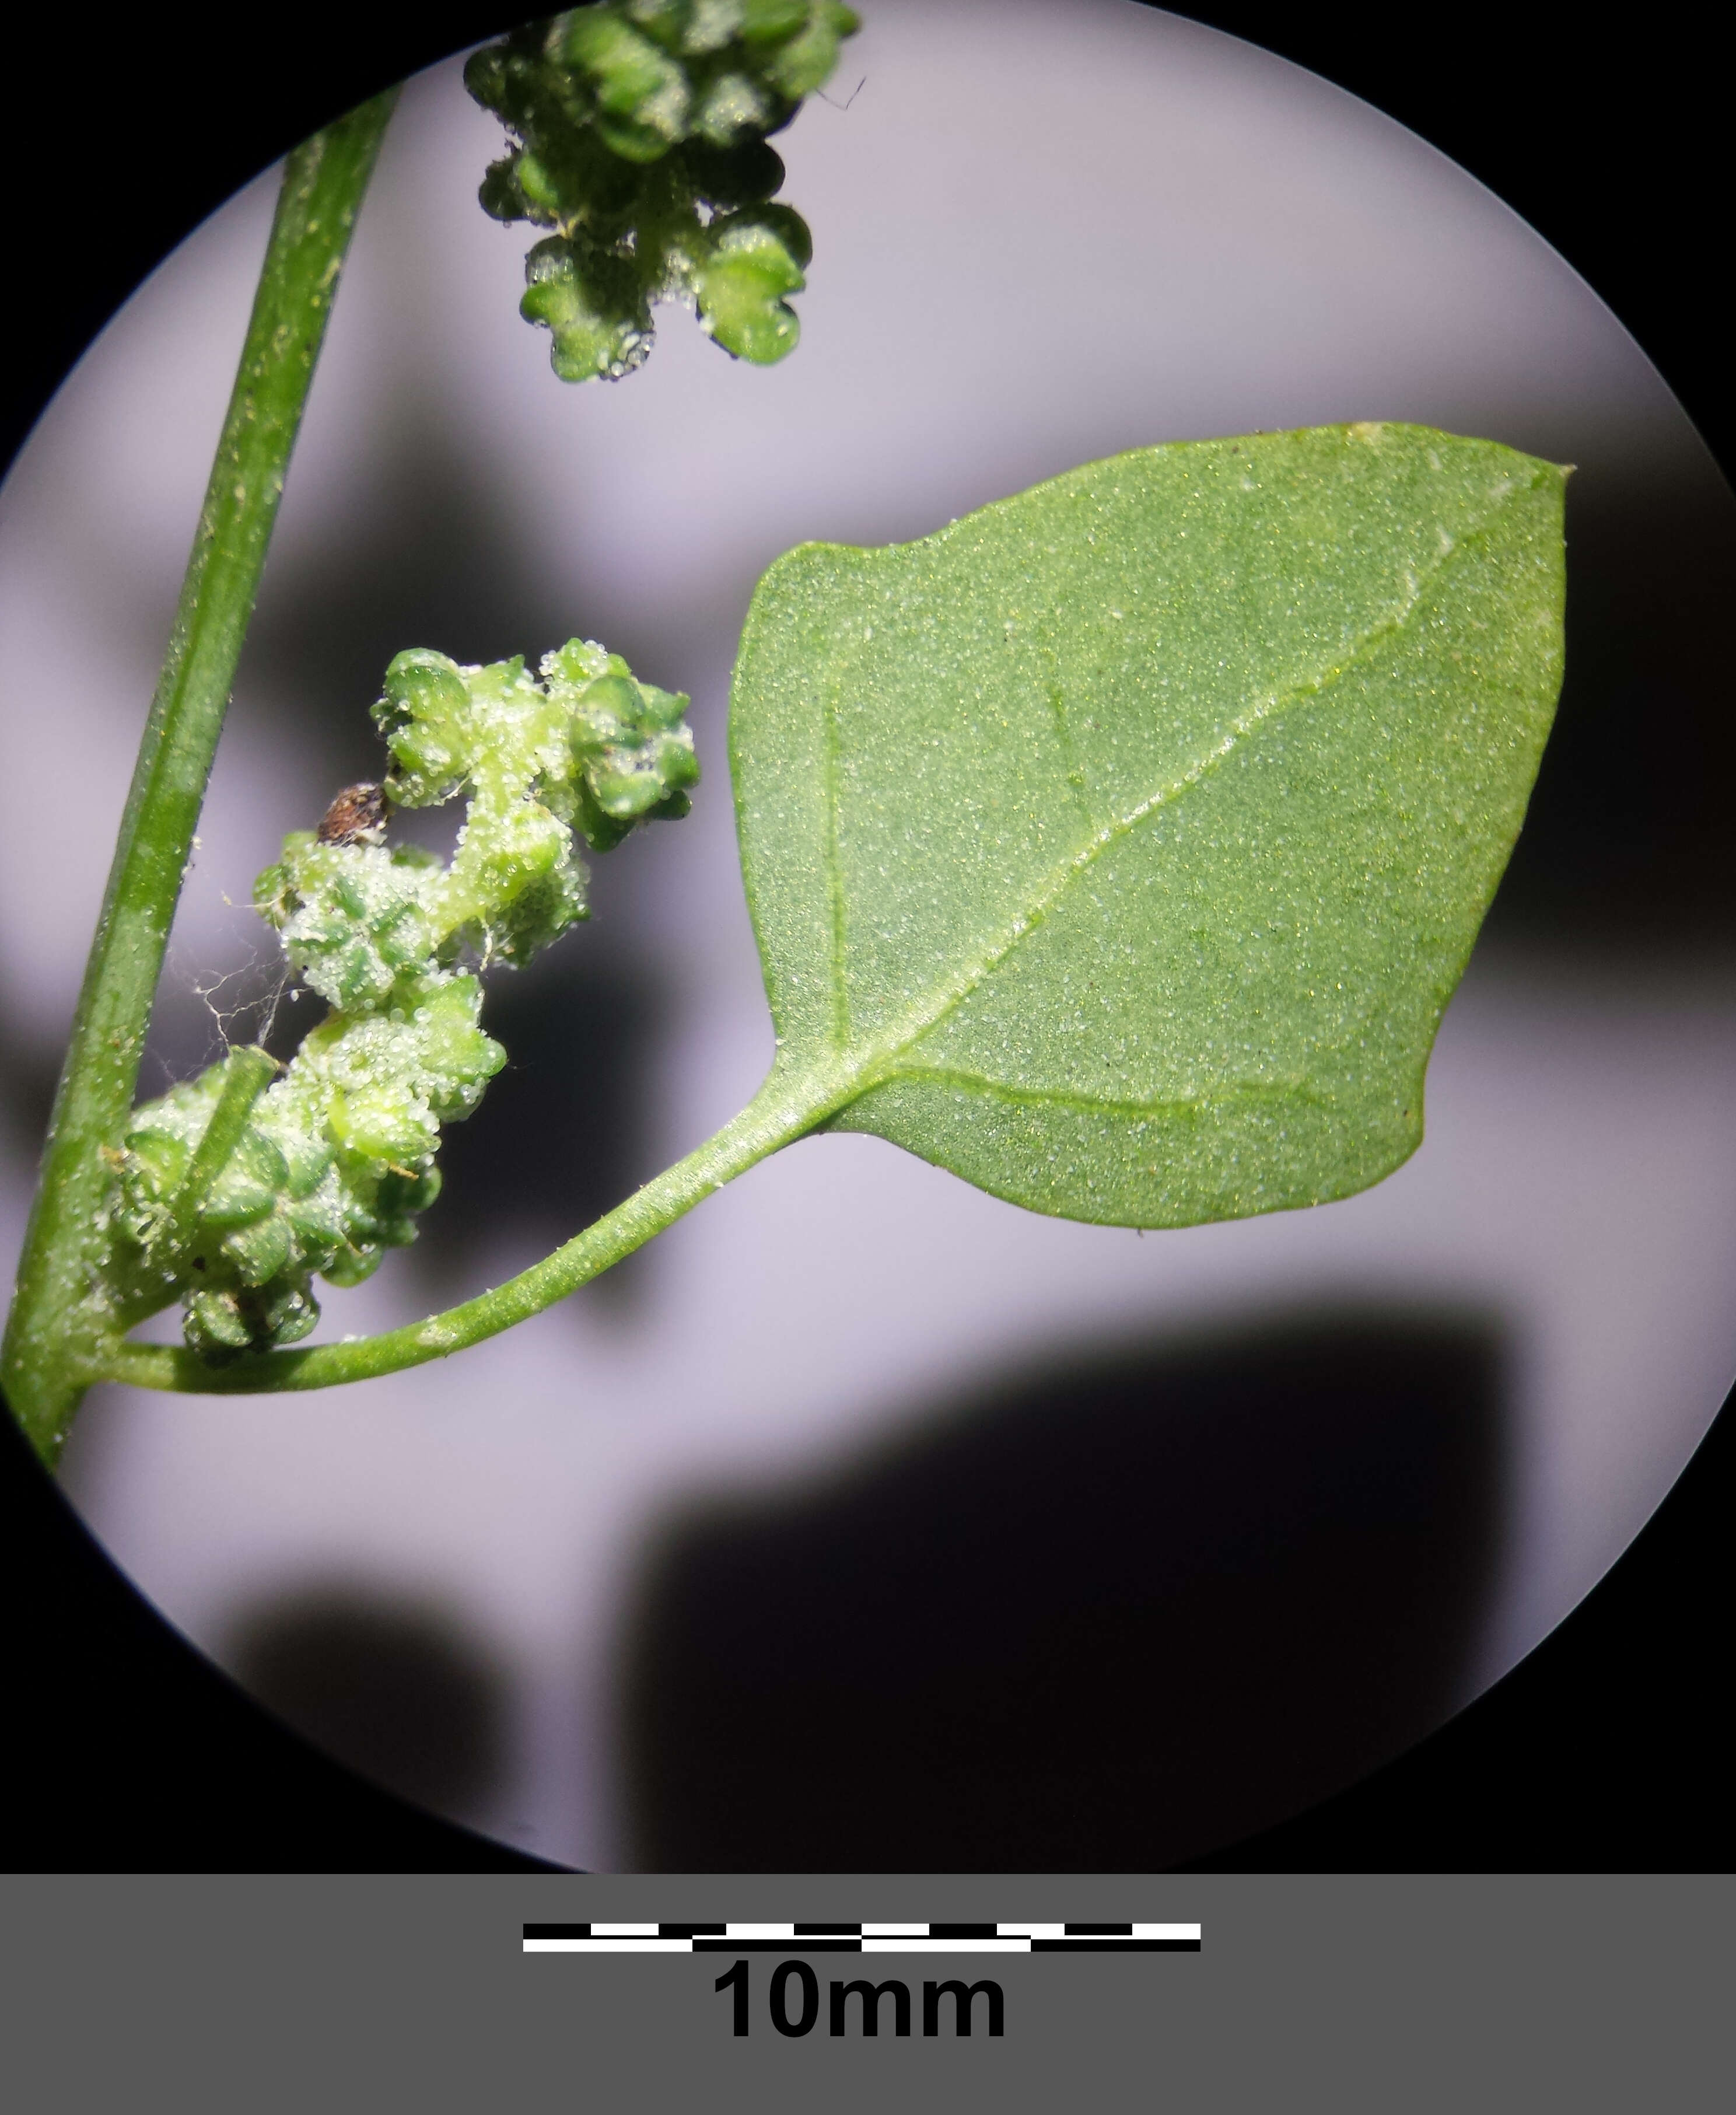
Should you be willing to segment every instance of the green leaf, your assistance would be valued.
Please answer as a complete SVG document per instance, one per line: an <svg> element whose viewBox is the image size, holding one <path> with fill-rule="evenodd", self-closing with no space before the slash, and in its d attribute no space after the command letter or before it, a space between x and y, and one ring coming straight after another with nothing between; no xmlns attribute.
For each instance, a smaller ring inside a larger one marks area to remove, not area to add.
<svg viewBox="0 0 1736 2115"><path fill-rule="evenodd" d="M1521 824L1561 680L1564 470L1498 445L1409 426L1363 424L1143 449L1078 470L902 547L800 546L772 566L753 598L735 677L731 734L743 863L785 1072L831 1076L831 1126L877 1133L997 1195L1037 1210L1102 1223L1174 1226L1306 1204L1356 1192L1399 1166L1422 1139L1426 1059Z"/></svg>

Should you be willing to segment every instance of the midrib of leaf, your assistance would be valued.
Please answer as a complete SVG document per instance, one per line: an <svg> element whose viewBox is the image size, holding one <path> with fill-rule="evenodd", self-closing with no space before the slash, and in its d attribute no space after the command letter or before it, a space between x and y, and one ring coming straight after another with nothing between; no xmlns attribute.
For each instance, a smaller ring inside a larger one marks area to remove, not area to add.
<svg viewBox="0 0 1736 2115"><path fill-rule="evenodd" d="M834 1109L875 1084L922 1071L900 1064L904 1052L944 1021L1005 961L1110 846L1121 840L1147 817L1198 785L1255 730L1295 705L1321 695L1405 626L1430 585L1452 566L1468 547L1484 542L1512 495L1536 488L1537 477L1503 489L1488 519L1463 532L1418 573L1407 573L1408 594L1390 611L1354 640L1349 652L1329 667L1253 704L1232 721L1222 737L1192 766L1100 827L1047 876L1027 907L1010 919L997 940L913 1003L892 1026L864 1042L849 1063L854 1091L833 1101ZM845 905L837 840L836 686L828 693L827 879L832 909L835 1026L841 1010L847 1023L848 1001L841 984ZM1082 1104L1099 1111L1110 1105L1081 1098ZM836 1054L850 1058L847 1045L839 1044Z"/></svg>

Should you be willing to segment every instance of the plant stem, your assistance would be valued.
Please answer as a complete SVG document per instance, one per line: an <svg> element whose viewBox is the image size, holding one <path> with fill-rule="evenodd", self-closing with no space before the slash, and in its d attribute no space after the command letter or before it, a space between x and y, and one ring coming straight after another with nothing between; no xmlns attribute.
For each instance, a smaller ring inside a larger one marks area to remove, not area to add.
<svg viewBox="0 0 1736 2115"><path fill-rule="evenodd" d="M179 1186L167 1207L171 1219L184 1225L194 1218L210 1188L227 1167L241 1139L255 1104L281 1067L267 1052L254 1046L232 1049L225 1061L223 1082L217 1103Z"/></svg>
<svg viewBox="0 0 1736 2115"><path fill-rule="evenodd" d="M245 1393L314 1388L387 1374L437 1359L498 1333L553 1304L622 1259L748 1168L814 1128L861 1090L860 1067L827 1061L790 1075L776 1069L752 1103L712 1137L554 1253L505 1284L424 1322L367 1338L277 1351L216 1367L186 1349L126 1344L112 1345L92 1376L158 1388L200 1392Z"/></svg>
<svg viewBox="0 0 1736 2115"><path fill-rule="evenodd" d="M110 1169L105 1159L129 1114L162 961L297 429L354 224L397 92L372 100L314 136L289 158L242 355L188 563L168 649L139 754L52 1117L0 1368L0 1381L15 1413L44 1460L54 1459L88 1382L108 1321L99 1288Z"/></svg>

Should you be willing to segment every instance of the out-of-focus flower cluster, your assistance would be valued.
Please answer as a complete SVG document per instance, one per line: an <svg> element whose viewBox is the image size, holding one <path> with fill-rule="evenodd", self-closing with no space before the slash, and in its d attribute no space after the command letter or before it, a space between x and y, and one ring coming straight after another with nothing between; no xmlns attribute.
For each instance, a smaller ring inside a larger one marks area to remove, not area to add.
<svg viewBox="0 0 1736 2115"><path fill-rule="evenodd" d="M788 297L802 290L812 242L801 216L774 200L786 172L767 137L790 122L804 98L828 79L858 17L838 0L606 0L520 29L473 55L465 73L469 92L506 125L513 145L488 171L479 196L489 214L552 231L529 252L522 314L551 330L555 372L567 380L621 377L647 358L653 339L652 305L672 300L693 307L703 328L733 356L770 365L795 348L799 328Z"/></svg>

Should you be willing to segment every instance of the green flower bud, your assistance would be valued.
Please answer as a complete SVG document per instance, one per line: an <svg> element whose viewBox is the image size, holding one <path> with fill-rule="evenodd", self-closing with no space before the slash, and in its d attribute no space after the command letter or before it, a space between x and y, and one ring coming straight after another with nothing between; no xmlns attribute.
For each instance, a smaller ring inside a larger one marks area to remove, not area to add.
<svg viewBox="0 0 1736 2115"><path fill-rule="evenodd" d="M401 978L428 966L438 944L428 918L428 878L439 861L419 847L323 843L305 831L285 839L283 861L263 873L255 886L255 906L279 931L288 961L308 984L335 1007L346 1011L384 1001Z"/></svg>
<svg viewBox="0 0 1736 2115"><path fill-rule="evenodd" d="M648 358L653 337L647 294L630 260L607 257L581 259L575 243L552 237L534 245L526 259L527 289L520 304L524 319L548 328L552 337L552 364L561 379L618 378Z"/></svg>
<svg viewBox="0 0 1736 2115"><path fill-rule="evenodd" d="M767 77L784 95L795 101L822 86L836 68L841 42L859 28L859 19L850 8L832 0L822 0L805 11L807 19L781 42L767 64Z"/></svg>
<svg viewBox="0 0 1736 2115"><path fill-rule="evenodd" d="M199 1289L190 1293L186 1303L185 1333L188 1344L218 1364L237 1356L297 1342L312 1332L318 1321L319 1307L305 1285L280 1278L259 1288L236 1286Z"/></svg>
<svg viewBox="0 0 1736 2115"><path fill-rule="evenodd" d="M567 63L588 76L601 112L625 124L602 128L612 145L631 158L651 160L685 136L693 95L685 71L673 58L634 28L623 12L605 6L579 9L566 17L561 47ZM617 131L635 144L623 147L614 135Z"/></svg>
<svg viewBox="0 0 1736 2115"><path fill-rule="evenodd" d="M393 797L405 806L433 805L456 793L470 772L473 732L469 719L469 694L457 664L442 655L421 649L398 654L387 668L381 698L372 708L373 716L391 752Z"/></svg>
<svg viewBox="0 0 1736 2115"><path fill-rule="evenodd" d="M775 363L793 349L799 333L799 320L783 297L802 290L805 284L802 267L811 255L811 241L805 223L790 209L773 205L753 208L713 223L710 259L697 275L695 291L702 326L731 355L762 365Z"/></svg>

